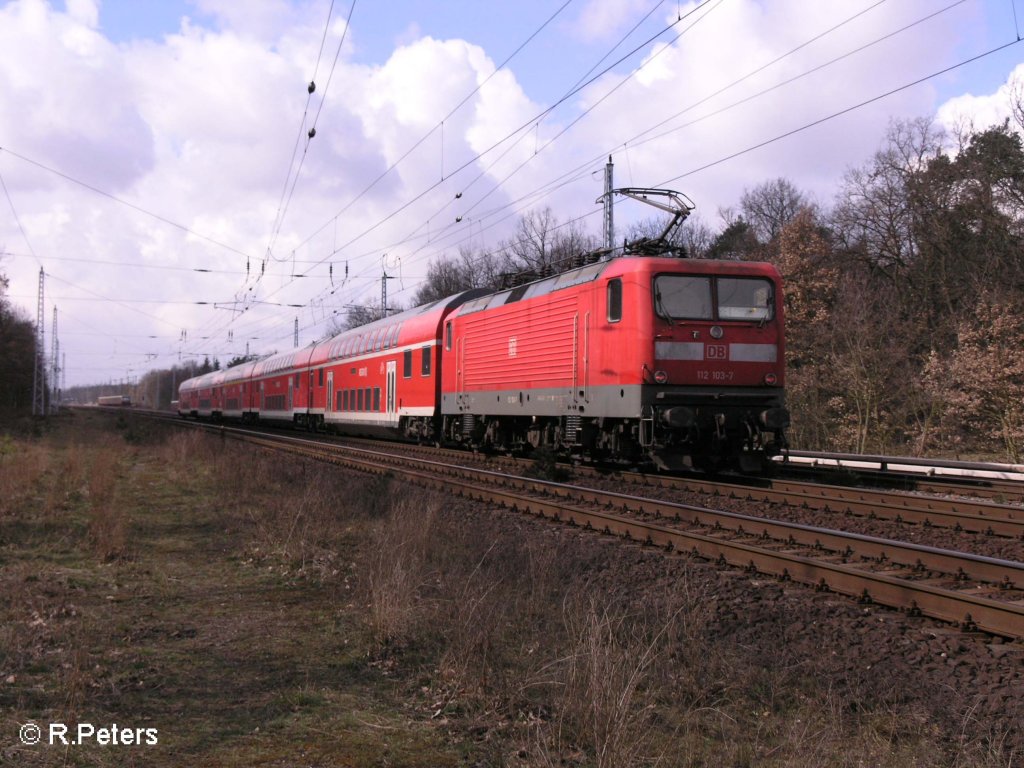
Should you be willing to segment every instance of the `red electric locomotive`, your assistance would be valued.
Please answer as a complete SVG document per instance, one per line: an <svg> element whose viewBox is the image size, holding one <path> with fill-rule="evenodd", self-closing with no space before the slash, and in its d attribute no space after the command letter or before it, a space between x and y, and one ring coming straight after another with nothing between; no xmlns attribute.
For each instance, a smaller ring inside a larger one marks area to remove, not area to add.
<svg viewBox="0 0 1024 768"><path fill-rule="evenodd" d="M445 438L473 445L513 450L550 446L558 452L633 462L650 460L663 469L738 464L747 469L760 468L765 457L783 449L790 416L784 406L784 356L783 307L780 274L768 263L698 260L649 254L675 254L666 237L692 209L670 190L615 190L648 203L651 195L669 196L675 216L660 237L626 244L626 256L597 262L465 303L446 324L442 401Z"/></svg>
<svg viewBox="0 0 1024 768"><path fill-rule="evenodd" d="M453 441L505 449L550 446L556 450L636 462L648 456L664 469L751 456L755 461L783 444L788 415L784 407L784 348L780 276L771 264L627 256L600 262L466 303L446 324L442 401L445 437Z"/></svg>

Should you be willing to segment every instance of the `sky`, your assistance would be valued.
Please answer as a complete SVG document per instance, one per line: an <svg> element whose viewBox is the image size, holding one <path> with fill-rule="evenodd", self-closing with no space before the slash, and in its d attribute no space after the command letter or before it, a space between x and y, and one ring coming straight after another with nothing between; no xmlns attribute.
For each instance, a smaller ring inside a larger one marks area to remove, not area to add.
<svg viewBox="0 0 1024 768"><path fill-rule="evenodd" d="M386 273L389 305L409 306L430 262L461 248L492 249L511 236L517 217L542 207L599 235L604 165L612 155L616 186L668 187L688 194L709 227L721 227L720 213L760 183L783 176L827 208L848 169L863 166L882 145L891 120L931 117L949 128L967 123L979 130L1010 116L1009 85L1024 74L1024 0L496 0L246 0L10 0L0 5L0 272L9 279L8 299L35 319L40 269L45 272L45 345L52 350L54 306L66 385L125 381L187 360L281 351L319 339L353 305L379 304ZM655 212L628 201L615 204L618 230Z"/></svg>

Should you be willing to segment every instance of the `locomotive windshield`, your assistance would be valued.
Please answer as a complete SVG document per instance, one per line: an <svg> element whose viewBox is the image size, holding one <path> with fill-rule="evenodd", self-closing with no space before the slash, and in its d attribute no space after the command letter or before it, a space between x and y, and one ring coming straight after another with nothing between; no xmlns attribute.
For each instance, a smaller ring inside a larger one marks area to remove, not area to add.
<svg viewBox="0 0 1024 768"><path fill-rule="evenodd" d="M657 276L654 284L656 313L674 319L712 319L712 298L711 279L707 277L699 277L676 275Z"/></svg>
<svg viewBox="0 0 1024 768"><path fill-rule="evenodd" d="M773 289L770 280L758 278L711 277L678 275L659 275L654 282L655 311L661 316L670 319L767 321L773 318Z"/></svg>

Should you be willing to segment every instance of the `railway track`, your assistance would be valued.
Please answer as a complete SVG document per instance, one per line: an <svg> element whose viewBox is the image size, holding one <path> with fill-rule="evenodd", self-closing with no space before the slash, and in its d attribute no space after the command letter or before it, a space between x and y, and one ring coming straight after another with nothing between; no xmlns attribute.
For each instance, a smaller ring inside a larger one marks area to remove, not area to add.
<svg viewBox="0 0 1024 768"><path fill-rule="evenodd" d="M611 535L671 552L680 552L823 589L997 635L1024 638L1024 564L725 511L533 479L477 467L361 447L344 446L291 436L219 427L223 435L369 473L393 473L419 485Z"/></svg>
<svg viewBox="0 0 1024 768"><path fill-rule="evenodd" d="M935 496L789 480L753 478L748 482L732 482L684 476L618 471L611 473L590 467L575 466L572 473L587 478L610 478L636 488L655 488L699 494L714 499L724 497L755 502L770 503L862 517L953 529L986 535L1024 539L1024 506L961 497ZM518 473L534 463L530 460L498 456L482 457L462 451L400 445L383 441L357 440L358 445L370 445L387 452L399 450L435 459L441 457L459 463L473 462L503 467ZM338 444L353 444L350 439Z"/></svg>
<svg viewBox="0 0 1024 768"><path fill-rule="evenodd" d="M907 457L865 456L853 454L835 454L792 451L786 460L776 463L776 469L790 478L810 477L831 484L838 484L842 481L859 486L871 486L899 489L939 495L970 496L1017 504L1024 502L1024 472L1020 466L974 462L948 461Z"/></svg>

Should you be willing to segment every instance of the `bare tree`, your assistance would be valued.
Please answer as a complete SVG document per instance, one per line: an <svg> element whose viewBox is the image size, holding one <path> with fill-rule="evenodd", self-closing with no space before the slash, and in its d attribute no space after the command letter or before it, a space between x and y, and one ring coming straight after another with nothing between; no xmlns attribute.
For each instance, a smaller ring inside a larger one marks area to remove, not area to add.
<svg viewBox="0 0 1024 768"><path fill-rule="evenodd" d="M1010 106L1013 117L1020 130L1024 131L1024 77L1014 76L1011 81L1009 89L1010 93Z"/></svg>
<svg viewBox="0 0 1024 768"><path fill-rule="evenodd" d="M764 244L772 242L779 236L783 227L793 220L799 211L811 204L805 193L800 192L792 182L782 176L761 184L749 190L745 190L740 201L740 209L742 216L760 242Z"/></svg>
<svg viewBox="0 0 1024 768"><path fill-rule="evenodd" d="M452 258L445 255L430 263L425 281L418 290L414 299L414 305L419 306L474 288L486 288L499 291L502 284L502 275L510 270L501 252L475 251L470 246L461 246L457 257Z"/></svg>
<svg viewBox="0 0 1024 768"><path fill-rule="evenodd" d="M529 273L542 274L556 268L559 263L597 247L597 239L586 233L577 221L560 224L549 206L542 209L533 209L522 215L517 223L513 237L502 242L500 246L507 257L507 265L509 273Z"/></svg>
<svg viewBox="0 0 1024 768"><path fill-rule="evenodd" d="M858 255L871 266L884 272L894 281L913 259L918 249L914 197L919 191L916 183L918 174L926 168L928 161L941 153L942 135L930 120L895 122L890 125L886 145L863 167L853 169L846 174L834 211L831 224L847 252Z"/></svg>

